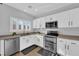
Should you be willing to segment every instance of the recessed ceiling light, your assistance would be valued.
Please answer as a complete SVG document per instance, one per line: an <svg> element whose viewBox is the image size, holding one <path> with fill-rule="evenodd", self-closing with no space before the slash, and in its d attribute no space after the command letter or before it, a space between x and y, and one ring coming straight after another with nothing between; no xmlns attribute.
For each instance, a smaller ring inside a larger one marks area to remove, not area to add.
<svg viewBox="0 0 79 59"><path fill-rule="evenodd" d="M35 11L37 11L39 10L35 8Z"/></svg>
<svg viewBox="0 0 79 59"><path fill-rule="evenodd" d="M29 4L28 8L32 8L31 4L30 6Z"/></svg>
<svg viewBox="0 0 79 59"><path fill-rule="evenodd" d="M23 11L26 12L26 10Z"/></svg>

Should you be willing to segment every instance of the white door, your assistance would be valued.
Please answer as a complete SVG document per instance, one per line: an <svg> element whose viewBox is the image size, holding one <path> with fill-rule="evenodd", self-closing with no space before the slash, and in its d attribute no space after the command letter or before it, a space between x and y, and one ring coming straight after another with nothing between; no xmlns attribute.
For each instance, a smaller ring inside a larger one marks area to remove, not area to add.
<svg viewBox="0 0 79 59"><path fill-rule="evenodd" d="M66 53L66 41L64 39L60 38L59 38L57 40L57 53L62 54L60 55L65 55Z"/></svg>
<svg viewBox="0 0 79 59"><path fill-rule="evenodd" d="M39 35L39 40L40 44L39 45L40 47L44 47L44 40L43 42L44 38L43 39L44 36Z"/></svg>
<svg viewBox="0 0 79 59"><path fill-rule="evenodd" d="M31 35L27 36L20 37L20 51L31 46L32 44L33 46L33 39Z"/></svg>
<svg viewBox="0 0 79 59"><path fill-rule="evenodd" d="M72 27L79 27L79 8L75 8L77 9L73 9L69 11L71 23Z"/></svg>
<svg viewBox="0 0 79 59"><path fill-rule="evenodd" d="M46 19L42 18L40 20L40 28L45 28L45 20Z"/></svg>
<svg viewBox="0 0 79 59"><path fill-rule="evenodd" d="M28 47L29 43L29 42L28 38L24 37L20 37L20 51Z"/></svg>
<svg viewBox="0 0 79 59"><path fill-rule="evenodd" d="M61 12L63 13L55 14L55 19L58 20L58 27L61 28L65 28L69 27L68 20L69 22L69 17L67 17L67 13L65 12Z"/></svg>
<svg viewBox="0 0 79 59"><path fill-rule="evenodd" d="M70 43L69 47L69 51L68 51L70 56L79 56L79 41L71 40Z"/></svg>
<svg viewBox="0 0 79 59"><path fill-rule="evenodd" d="M35 19L33 22L33 28L40 28L40 19Z"/></svg>
<svg viewBox="0 0 79 59"><path fill-rule="evenodd" d="M33 20L33 28L36 28L36 20Z"/></svg>

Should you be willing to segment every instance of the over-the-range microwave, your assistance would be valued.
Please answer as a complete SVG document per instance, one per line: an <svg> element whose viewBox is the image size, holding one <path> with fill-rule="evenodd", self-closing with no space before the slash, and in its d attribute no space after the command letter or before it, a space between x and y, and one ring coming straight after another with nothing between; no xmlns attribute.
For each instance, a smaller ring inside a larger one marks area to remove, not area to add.
<svg viewBox="0 0 79 59"><path fill-rule="evenodd" d="M54 21L50 22L46 22L45 27L48 28L58 28L58 21Z"/></svg>

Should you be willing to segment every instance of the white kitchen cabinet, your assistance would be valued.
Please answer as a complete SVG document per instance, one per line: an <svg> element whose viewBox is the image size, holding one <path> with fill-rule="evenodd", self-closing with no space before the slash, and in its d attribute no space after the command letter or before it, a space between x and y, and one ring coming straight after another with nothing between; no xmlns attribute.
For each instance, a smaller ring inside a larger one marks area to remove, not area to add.
<svg viewBox="0 0 79 59"><path fill-rule="evenodd" d="M40 26L41 30L43 28L45 28L45 18L41 18L40 21Z"/></svg>
<svg viewBox="0 0 79 59"><path fill-rule="evenodd" d="M79 49L79 41L73 40L68 40L68 44L67 53L68 51L67 55L74 56L79 56L79 51L78 53Z"/></svg>
<svg viewBox="0 0 79 59"><path fill-rule="evenodd" d="M29 35L28 36L24 36L20 37L20 51L24 49L29 47L34 44L33 41L33 36Z"/></svg>
<svg viewBox="0 0 79 59"><path fill-rule="evenodd" d="M5 46L4 51L4 55L8 56L17 52L18 51L19 51L18 38L13 38L15 39L9 39L4 41L5 43L4 48Z"/></svg>
<svg viewBox="0 0 79 59"><path fill-rule="evenodd" d="M57 53L62 55L66 55L66 41L61 38L57 38Z"/></svg>
<svg viewBox="0 0 79 59"><path fill-rule="evenodd" d="M36 28L37 26L36 20L37 19L33 20L33 28Z"/></svg>
<svg viewBox="0 0 79 59"><path fill-rule="evenodd" d="M74 39L75 40L61 38L58 38L57 41L57 53L58 53L65 56L79 56L79 51L78 53L79 47L79 41L78 41Z"/></svg>
<svg viewBox="0 0 79 59"><path fill-rule="evenodd" d="M68 12L70 19L71 23L71 27L79 27L79 8L75 8L77 9L73 9L69 11Z"/></svg>
<svg viewBox="0 0 79 59"><path fill-rule="evenodd" d="M68 17L67 12L66 10L65 12L63 12L56 14L53 16L55 20L56 19L58 22L58 27L61 28L65 28L70 27L69 15Z"/></svg>
<svg viewBox="0 0 79 59"><path fill-rule="evenodd" d="M33 22L33 28L40 28L40 19L35 19Z"/></svg>
<svg viewBox="0 0 79 59"><path fill-rule="evenodd" d="M77 8L70 10L66 11L56 14L55 13L53 17L57 20L58 20L58 27L61 28L69 28L74 27L72 28L77 27L79 27L79 22L78 24L79 20L79 8Z"/></svg>
<svg viewBox="0 0 79 59"><path fill-rule="evenodd" d="M44 46L43 40L43 36L41 35L26 35L28 36L24 36L20 37L20 51L33 45L34 45L34 44L39 46L42 47Z"/></svg>
<svg viewBox="0 0 79 59"><path fill-rule="evenodd" d="M37 37L36 41L36 45L41 46L39 47L44 47L44 38L43 37L45 36L41 35L36 35L36 39Z"/></svg>
<svg viewBox="0 0 79 59"><path fill-rule="evenodd" d="M28 47L29 47L29 43L30 41L28 37L24 36L22 37L20 37L20 51Z"/></svg>
<svg viewBox="0 0 79 59"><path fill-rule="evenodd" d="M35 19L33 22L33 28L45 28L45 19L43 18L38 18L40 19Z"/></svg>

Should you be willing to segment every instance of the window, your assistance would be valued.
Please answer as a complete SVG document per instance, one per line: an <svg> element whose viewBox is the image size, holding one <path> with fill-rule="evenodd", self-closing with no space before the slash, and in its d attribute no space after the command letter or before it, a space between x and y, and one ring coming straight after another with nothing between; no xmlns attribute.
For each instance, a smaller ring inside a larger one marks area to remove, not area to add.
<svg viewBox="0 0 79 59"><path fill-rule="evenodd" d="M26 26L24 24L23 28L26 29Z"/></svg>
<svg viewBox="0 0 79 59"><path fill-rule="evenodd" d="M16 28L16 24L13 24L13 30L17 29Z"/></svg>
<svg viewBox="0 0 79 59"><path fill-rule="evenodd" d="M19 29L21 29L21 25L19 25Z"/></svg>

